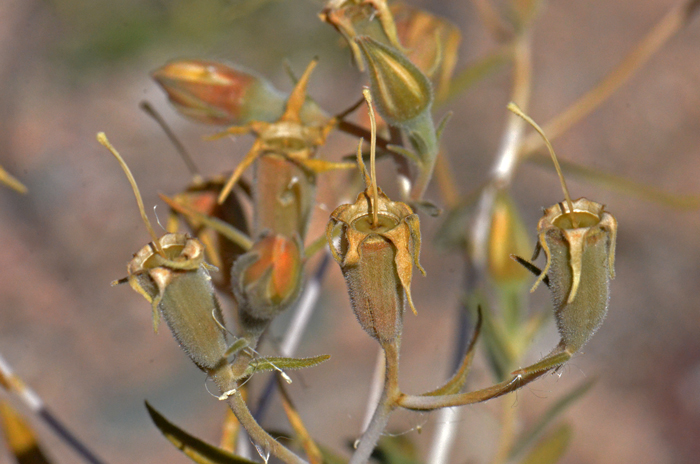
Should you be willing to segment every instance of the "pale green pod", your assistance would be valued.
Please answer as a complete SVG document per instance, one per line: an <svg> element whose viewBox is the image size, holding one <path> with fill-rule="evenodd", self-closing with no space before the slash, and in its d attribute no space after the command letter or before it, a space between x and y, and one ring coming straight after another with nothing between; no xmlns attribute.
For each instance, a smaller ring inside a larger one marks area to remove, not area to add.
<svg viewBox="0 0 700 464"><path fill-rule="evenodd" d="M128 265L128 280L133 289L145 297L153 305L155 330L158 323L158 312L162 313L168 325L179 344L197 366L208 374L213 374L225 364L224 354L227 349L226 332L222 324L223 318L204 259L204 247L199 241L184 234L166 234L158 240L167 258L155 253L153 244L147 245L138 252Z"/></svg>
<svg viewBox="0 0 700 464"><path fill-rule="evenodd" d="M614 260L617 225L615 218L604 210L604 205L581 198L573 202L573 214L569 212L565 202L559 203L547 209L538 224L538 244L535 255L542 249L547 257L547 263L533 289L547 277L554 307L554 315L561 339L555 350L537 363L514 373L521 374L554 368L564 363L587 343L604 321L608 310L610 280L614 277Z"/></svg>

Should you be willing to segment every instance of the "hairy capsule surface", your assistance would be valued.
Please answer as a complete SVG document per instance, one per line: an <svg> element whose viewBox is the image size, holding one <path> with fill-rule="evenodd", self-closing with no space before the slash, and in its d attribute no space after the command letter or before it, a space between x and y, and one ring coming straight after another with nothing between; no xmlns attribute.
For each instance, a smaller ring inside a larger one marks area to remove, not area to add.
<svg viewBox="0 0 700 464"><path fill-rule="evenodd" d="M212 372L221 367L223 353L227 350L226 333L222 325L223 317L204 259L204 247L199 241L184 234L166 234L158 240L165 257L157 253L153 244L145 245L128 264L128 281L132 288L147 299L153 306L154 327L157 331L159 311L162 314L173 334L181 346L196 365L206 372Z"/></svg>
<svg viewBox="0 0 700 464"><path fill-rule="evenodd" d="M552 298L556 323L561 339L556 348L547 356L537 363L516 373L533 372L553 368L564 363L587 343L604 321L608 310L610 280L614 277L614 260L617 229L617 222L612 215L604 210L604 205L582 198L572 202L574 211L570 213L564 201L546 209L538 224L538 243L533 260L542 249L547 257L547 263L532 290L547 276Z"/></svg>
<svg viewBox="0 0 700 464"><path fill-rule="evenodd" d="M333 257L340 265L346 281L353 310L364 331L381 343L391 342L401 333L404 308L406 301L415 313L415 308L411 297L410 288L414 263L424 275L424 271L419 262L420 240L419 219L406 204L392 201L379 190L376 206L370 206L373 202L369 189L359 194L355 203L342 205L334 210L327 228L327 237ZM373 220L372 207L377 207L377 222ZM337 245L333 238L339 229L340 241Z"/></svg>

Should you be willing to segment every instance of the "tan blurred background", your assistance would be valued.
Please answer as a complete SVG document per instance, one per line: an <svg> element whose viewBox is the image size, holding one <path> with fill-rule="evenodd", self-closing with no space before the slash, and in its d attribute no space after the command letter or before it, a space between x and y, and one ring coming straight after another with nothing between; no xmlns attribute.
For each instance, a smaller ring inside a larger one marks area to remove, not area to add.
<svg viewBox="0 0 700 464"><path fill-rule="evenodd" d="M356 101L362 81L334 30L316 19L322 4L313 1L131 0L121 2L6 0L0 3L0 163L29 187L28 196L0 188L0 352L71 427L110 463L182 463L191 462L162 438L147 416L142 400L147 399L169 418L201 437L216 443L224 406L206 393L203 376L178 348L166 328L153 335L149 305L127 287L110 288L110 281L124 276L129 257L149 240L119 166L95 140L96 132L104 130L133 169L147 205L158 205L161 218L167 213L156 194L178 192L190 176L159 128L137 107L142 98L153 102L195 155L202 171L212 174L232 169L251 143L249 138L204 143L200 137L211 131L175 115L148 73L170 59L187 57L229 60L262 73L287 92L291 86L281 64L286 58L299 73L315 54L322 58L311 83L310 94L332 113ZM459 424L459 441L453 463L488 463L497 441L498 401L513 403L527 422L584 378L599 377L596 388L565 415L575 428L575 440L564 463L695 463L700 452L700 245L699 213L676 211L570 178L572 194L605 203L619 221L617 269L608 319L591 343L558 376L550 376L505 399L467 408ZM559 156L677 193L700 193L700 18L696 18L614 96L555 143ZM530 113L537 121L546 121L603 78L678 0L549 1L537 22L534 38L534 88ZM300 349L300 355L331 354L333 360L295 377L291 390L312 434L339 450L358 435L377 348L353 320L339 270L333 264L317 314ZM402 387L411 393L435 386L446 374L463 269L459 255L438 253L430 242L441 220L425 219L423 263L428 278L415 277L413 293L420 315L407 317L402 356ZM455 114L444 137L463 194L485 180L502 131L510 81L506 68L450 105ZM469 1L412 2L452 19L464 33L458 69L495 47ZM561 199L560 189L551 171L525 165L517 176L513 192L533 234L541 209ZM403 432L420 425L423 432L410 435L426 449L437 414L398 414L390 429ZM57 463L77 460L41 425L36 425ZM319 200L334 208L342 176L322 180ZM321 153L331 158L353 151L350 138L334 135ZM557 343L551 326L533 347L532 360ZM470 384L476 388L490 383L484 362L478 361ZM328 214L319 208L311 237L320 233ZM532 304L549 305L545 290L538 290ZM286 425L277 411L267 423ZM384 184L392 184L389 169L384 169ZM434 186L427 197L440 199ZM0 462L11 462L1 449Z"/></svg>

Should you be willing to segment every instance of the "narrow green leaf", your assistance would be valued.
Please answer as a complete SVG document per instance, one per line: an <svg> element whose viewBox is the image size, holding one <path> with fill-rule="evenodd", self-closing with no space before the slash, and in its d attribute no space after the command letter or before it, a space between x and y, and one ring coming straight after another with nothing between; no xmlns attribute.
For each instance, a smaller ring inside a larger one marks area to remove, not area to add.
<svg viewBox="0 0 700 464"><path fill-rule="evenodd" d="M245 376L251 375L258 372L272 371L276 371L288 369L300 369L315 366L331 358L330 355L321 355L316 357L302 358L274 357L263 357L252 360L245 372Z"/></svg>
<svg viewBox="0 0 700 464"><path fill-rule="evenodd" d="M475 330L462 362L459 368L452 377L444 385L437 389L424 394L423 396L434 396L454 394L458 393L464 385L470 369L475 352L476 342L478 339L482 324L482 315L481 306L478 309L478 317Z"/></svg>
<svg viewBox="0 0 700 464"><path fill-rule="evenodd" d="M504 329L499 320L495 320L492 313L486 311L484 317L483 338L487 352L488 360L495 377L500 381L505 380L509 374L512 367L513 358Z"/></svg>
<svg viewBox="0 0 700 464"><path fill-rule="evenodd" d="M520 435L511 449L509 457L512 459L521 453L530 445L537 440L546 427L564 411L576 401L586 394L595 383L597 379L589 379L576 387L561 398L542 415L539 417L538 421Z"/></svg>
<svg viewBox="0 0 700 464"><path fill-rule="evenodd" d="M254 462L234 455L228 452L207 443L191 435L170 422L150 405L148 402L144 402L150 416L154 423L166 438L186 455L196 463L201 464L255 464Z"/></svg>
<svg viewBox="0 0 700 464"><path fill-rule="evenodd" d="M573 434L571 425L565 424L560 424L554 431L543 438L521 462L521 464L554 464L560 460L566 451L570 443Z"/></svg>
<svg viewBox="0 0 700 464"><path fill-rule="evenodd" d="M572 175L613 191L618 191L635 198L682 210L693 211L700 208L700 194L677 194L621 176L598 170L569 161L560 158L561 168L565 174ZM548 155L538 152L528 156L528 161L550 169L552 164Z"/></svg>

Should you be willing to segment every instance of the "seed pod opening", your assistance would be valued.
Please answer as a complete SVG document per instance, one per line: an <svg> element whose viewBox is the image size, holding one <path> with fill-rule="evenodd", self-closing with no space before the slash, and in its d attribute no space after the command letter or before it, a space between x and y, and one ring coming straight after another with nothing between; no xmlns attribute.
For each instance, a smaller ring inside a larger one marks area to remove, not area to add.
<svg viewBox="0 0 700 464"><path fill-rule="evenodd" d="M573 212L568 212L568 207L562 202L547 209L538 224L539 247L544 251L547 258L547 264L535 286L547 275L554 305L556 322L561 336L560 347L572 354L580 349L592 336L602 323L607 313L609 296L609 282L614 276L614 259L617 230L617 222L611 214L605 211L601 204L581 198L573 202Z"/></svg>
<svg viewBox="0 0 700 464"><path fill-rule="evenodd" d="M204 259L204 247L199 241L184 234L166 234L158 240L165 257L157 253L153 244L143 247L128 264L128 281L132 288L146 298L153 306L154 327L157 331L158 319L158 310L162 313L170 329L181 346L197 366L209 374L221 367L224 361L222 357L227 347L225 331L221 324L223 318Z"/></svg>
<svg viewBox="0 0 700 464"><path fill-rule="evenodd" d="M419 264L420 240L419 219L406 204L392 201L379 190L376 207L369 191L361 192L354 204L341 205L331 215L331 219L327 227L327 236L333 257L340 265L346 281L353 310L363 329L382 344L389 343L401 334L403 313L406 301L415 313L415 309L411 296L410 288L414 263L424 275L424 270ZM375 223L372 208L377 208L377 220ZM336 244L333 237L340 233L340 242Z"/></svg>

